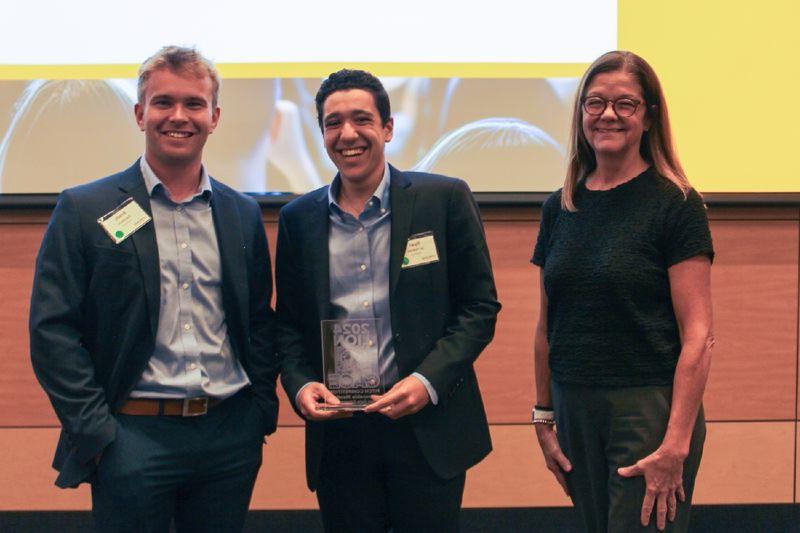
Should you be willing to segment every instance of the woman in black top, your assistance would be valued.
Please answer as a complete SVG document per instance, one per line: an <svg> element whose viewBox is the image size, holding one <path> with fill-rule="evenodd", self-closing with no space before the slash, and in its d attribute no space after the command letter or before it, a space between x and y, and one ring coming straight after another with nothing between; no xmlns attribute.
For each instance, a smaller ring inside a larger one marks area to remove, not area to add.
<svg viewBox="0 0 800 533"><path fill-rule="evenodd" d="M552 195L543 206L541 227L532 261L541 267L541 305L535 340L537 403L532 417L547 466L572 499L588 531L687 530L690 502L705 435L702 401L713 346L710 273L713 251L704 204L687 180L673 148L666 105L657 75L643 59L630 52L609 52L596 60L581 80L573 113L570 160L564 187Z"/></svg>

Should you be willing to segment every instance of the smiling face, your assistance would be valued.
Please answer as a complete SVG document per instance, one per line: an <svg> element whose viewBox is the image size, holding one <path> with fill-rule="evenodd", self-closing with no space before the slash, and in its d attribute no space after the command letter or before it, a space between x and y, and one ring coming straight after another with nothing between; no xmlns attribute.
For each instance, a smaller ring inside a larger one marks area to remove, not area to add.
<svg viewBox="0 0 800 533"><path fill-rule="evenodd" d="M385 167L384 144L391 140L393 131L393 119L389 118L386 124L382 124L373 96L370 92L362 89L351 89L334 92L327 97L323 104L323 114L322 123L324 142L328 154L338 170L342 179L355 184L369 184L377 187Z"/></svg>
<svg viewBox="0 0 800 533"><path fill-rule="evenodd" d="M608 104L602 114L594 116L582 111L582 125L584 136L598 159L606 157L623 158L638 156L643 133L650 127L650 121L647 115L647 105L644 101L640 84L634 76L627 72L621 70L597 74L587 88L585 97L594 96L613 101L622 98L628 98L642 103L631 117L621 117L616 114L612 105Z"/></svg>
<svg viewBox="0 0 800 533"><path fill-rule="evenodd" d="M145 134L145 154L150 164L156 167L169 167L199 164L202 157L202 151L208 137L216 128L221 110L213 105L213 84L209 76L198 76L190 72L174 72L165 67L153 72L147 80L143 101L135 105L135 117L140 128Z"/></svg>

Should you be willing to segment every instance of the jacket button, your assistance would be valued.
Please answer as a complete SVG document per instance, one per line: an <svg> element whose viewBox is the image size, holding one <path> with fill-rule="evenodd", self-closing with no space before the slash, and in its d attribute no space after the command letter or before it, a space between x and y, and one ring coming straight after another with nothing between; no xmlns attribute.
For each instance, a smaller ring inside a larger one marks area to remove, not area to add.
<svg viewBox="0 0 800 533"><path fill-rule="evenodd" d="M396 333L394 336L395 341L399 341L398 342L401 340L401 336L400 333Z"/></svg>

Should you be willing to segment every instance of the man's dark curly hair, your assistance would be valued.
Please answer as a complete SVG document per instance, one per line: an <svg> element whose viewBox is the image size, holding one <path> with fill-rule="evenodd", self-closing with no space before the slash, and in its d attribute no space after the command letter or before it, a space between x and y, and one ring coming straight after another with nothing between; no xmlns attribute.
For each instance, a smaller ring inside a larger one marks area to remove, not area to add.
<svg viewBox="0 0 800 533"><path fill-rule="evenodd" d="M374 101L381 118L382 125L385 125L391 116L390 100L387 93L379 79L370 73L362 70L343 69L329 75L322 83L316 95L316 108L320 129L324 131L323 124L323 107L326 99L335 92L345 90L360 89L370 92L373 96Z"/></svg>

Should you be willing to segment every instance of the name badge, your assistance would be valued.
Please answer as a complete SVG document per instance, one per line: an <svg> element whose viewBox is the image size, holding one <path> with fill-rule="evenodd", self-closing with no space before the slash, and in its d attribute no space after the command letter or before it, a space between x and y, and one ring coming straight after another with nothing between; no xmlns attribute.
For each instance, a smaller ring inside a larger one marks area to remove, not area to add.
<svg viewBox="0 0 800 533"><path fill-rule="evenodd" d="M439 261L436 245L433 233L429 231L410 236L408 240L402 263L402 269L434 263Z"/></svg>
<svg viewBox="0 0 800 533"><path fill-rule="evenodd" d="M133 198L128 198L113 210L99 218L98 222L103 228L115 244L119 244L151 220L151 218L139 205Z"/></svg>

